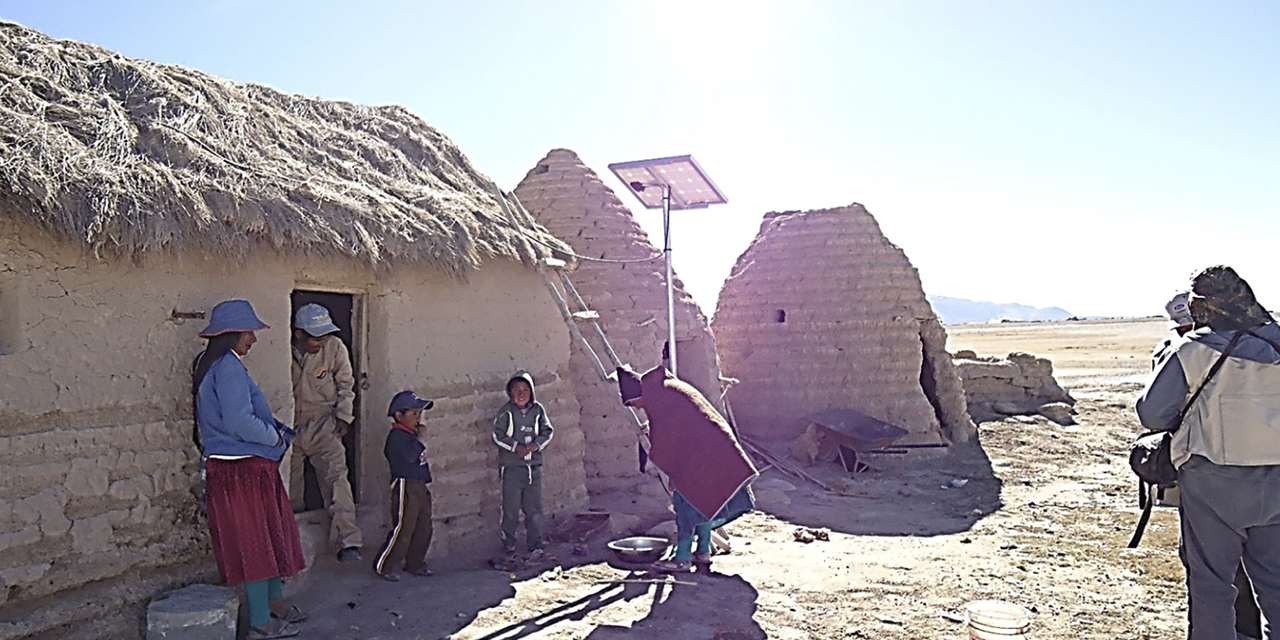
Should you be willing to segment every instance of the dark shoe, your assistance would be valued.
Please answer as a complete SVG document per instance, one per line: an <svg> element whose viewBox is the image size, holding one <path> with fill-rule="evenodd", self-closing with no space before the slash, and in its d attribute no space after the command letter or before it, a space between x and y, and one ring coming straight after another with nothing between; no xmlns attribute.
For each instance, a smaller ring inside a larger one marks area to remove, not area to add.
<svg viewBox="0 0 1280 640"><path fill-rule="evenodd" d="M280 605L276 607L272 607L272 617L286 622L292 624L300 623L306 620L308 616L296 605L289 605L281 600ZM272 601L273 603L278 601Z"/></svg>
<svg viewBox="0 0 1280 640"><path fill-rule="evenodd" d="M349 562L357 562L363 559L359 548L353 546L351 547L347 547L339 551L337 555L338 561L346 563Z"/></svg>
<svg viewBox="0 0 1280 640"><path fill-rule="evenodd" d="M247 635L247 640L269 640L296 636L301 632L299 628L277 618L273 618L266 624L259 627L251 627Z"/></svg>
<svg viewBox="0 0 1280 640"><path fill-rule="evenodd" d="M663 573L681 573L690 571L692 567L690 561L671 560L669 561L659 561L652 563L651 568L655 571Z"/></svg>
<svg viewBox="0 0 1280 640"><path fill-rule="evenodd" d="M383 574L380 574L383 579L389 582L398 582L402 579L400 574L395 572L387 572Z"/></svg>
<svg viewBox="0 0 1280 640"><path fill-rule="evenodd" d="M433 571L425 566L422 566L411 570L407 569L406 572L412 575L420 577L429 577L434 575Z"/></svg>

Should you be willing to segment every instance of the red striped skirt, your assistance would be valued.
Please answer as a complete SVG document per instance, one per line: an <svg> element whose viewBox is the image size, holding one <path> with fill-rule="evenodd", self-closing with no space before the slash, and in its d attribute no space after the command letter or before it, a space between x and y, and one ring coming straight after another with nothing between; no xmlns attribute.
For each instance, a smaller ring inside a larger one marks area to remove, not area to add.
<svg viewBox="0 0 1280 640"><path fill-rule="evenodd" d="M206 495L208 522L213 550L222 580L229 585L295 575L305 567L297 525L276 462L260 457L253 456L234 460L206 459Z"/></svg>

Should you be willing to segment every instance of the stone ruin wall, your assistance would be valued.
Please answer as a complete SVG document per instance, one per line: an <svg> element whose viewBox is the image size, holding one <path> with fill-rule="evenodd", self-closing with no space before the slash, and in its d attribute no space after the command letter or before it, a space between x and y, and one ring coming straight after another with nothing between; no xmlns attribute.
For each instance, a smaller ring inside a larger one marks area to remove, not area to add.
<svg viewBox="0 0 1280 640"><path fill-rule="evenodd" d="M1010 415L1040 414L1062 424L1073 424L1071 407L1076 401L1056 380L1053 374L1052 362L1048 359L1021 352L1010 353L1006 358L979 356L969 349L954 353L955 362L963 382L970 410L975 420L988 420Z"/></svg>
<svg viewBox="0 0 1280 640"><path fill-rule="evenodd" d="M721 292L713 325L725 373L742 381L728 397L741 426L747 434L776 441L793 441L809 424L805 416L831 409L855 409L910 431L903 444L966 440L974 433L959 376L945 347L946 334L925 298L918 274L901 250L884 237L873 217L859 204L833 209L767 214L756 238L740 257Z"/></svg>
<svg viewBox="0 0 1280 640"><path fill-rule="evenodd" d="M537 222L571 246L576 253L600 259L633 260L659 255L653 262L606 263L581 260L569 278L591 309L600 313L599 323L619 358L641 372L660 364L662 346L667 340L665 269L661 254L615 193L570 150L555 149L530 170L514 193ZM575 338L570 359L570 376L577 388L581 414L580 422L587 442L584 460L589 490L593 493L628 489L642 482L654 482L638 472L636 426L629 410L621 405L616 382L602 380L582 345ZM721 409L719 379L720 371L715 344L706 319L676 278L677 361L681 378L691 383ZM588 324L579 325L609 371L612 366Z"/></svg>

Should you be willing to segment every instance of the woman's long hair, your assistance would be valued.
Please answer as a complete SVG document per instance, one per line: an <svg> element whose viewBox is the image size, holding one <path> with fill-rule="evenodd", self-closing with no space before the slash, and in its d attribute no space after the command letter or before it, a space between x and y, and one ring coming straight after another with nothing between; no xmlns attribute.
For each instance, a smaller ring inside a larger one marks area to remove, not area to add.
<svg viewBox="0 0 1280 640"><path fill-rule="evenodd" d="M228 332L211 337L206 349L197 355L193 363L192 380L193 436L197 449L202 450L199 434L199 425L196 408L198 401L198 391L202 382L212 365L229 352L239 340L242 332Z"/></svg>

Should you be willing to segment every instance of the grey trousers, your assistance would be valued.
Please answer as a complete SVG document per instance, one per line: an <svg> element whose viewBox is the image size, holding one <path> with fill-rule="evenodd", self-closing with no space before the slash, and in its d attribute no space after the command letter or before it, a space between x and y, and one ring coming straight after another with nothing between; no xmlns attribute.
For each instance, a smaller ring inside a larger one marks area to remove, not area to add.
<svg viewBox="0 0 1280 640"><path fill-rule="evenodd" d="M1193 456L1179 471L1181 528L1180 553L1186 570L1189 605L1189 640L1218 640L1235 637L1235 601L1237 594L1234 578L1241 559L1253 587L1262 618L1263 639L1271 639L1271 621L1280 621L1280 465L1247 467L1217 465L1200 456Z"/></svg>
<svg viewBox="0 0 1280 640"><path fill-rule="evenodd" d="M512 465L500 467L502 494L501 537L504 548L510 550L514 548L520 512L523 511L526 531L526 545L529 552L542 547L542 496L541 465Z"/></svg>

